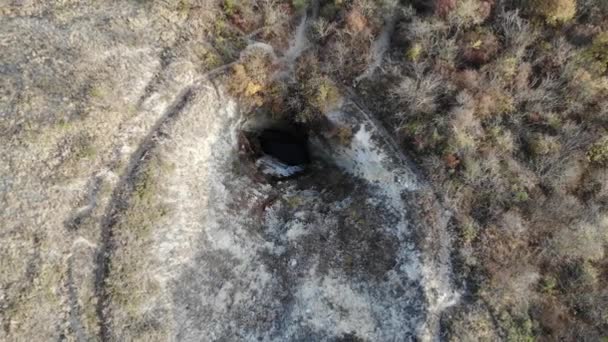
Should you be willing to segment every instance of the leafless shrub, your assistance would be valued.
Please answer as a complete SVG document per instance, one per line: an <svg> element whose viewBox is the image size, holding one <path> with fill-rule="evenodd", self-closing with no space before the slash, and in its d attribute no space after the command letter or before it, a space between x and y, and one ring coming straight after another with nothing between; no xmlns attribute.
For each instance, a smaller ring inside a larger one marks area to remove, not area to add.
<svg viewBox="0 0 608 342"><path fill-rule="evenodd" d="M560 90L564 88L564 81L557 76L549 76L542 79L533 80L531 85L532 89L527 92L519 92L515 95L520 102L528 101L529 110L538 112L549 111L556 111L562 104L564 100Z"/></svg>
<svg viewBox="0 0 608 342"><path fill-rule="evenodd" d="M578 0L577 5L578 16L587 16L590 22L600 22L605 19L608 14L608 2L600 0Z"/></svg>
<svg viewBox="0 0 608 342"><path fill-rule="evenodd" d="M271 0L264 0L259 4L262 9L263 13L263 25L262 29L266 35L273 35L277 36L284 35L284 26L289 20L289 16L284 6L280 6L277 1Z"/></svg>
<svg viewBox="0 0 608 342"><path fill-rule="evenodd" d="M504 38L506 46L514 55L519 61L524 55L526 48L531 45L536 38L537 34L536 33L528 21L520 17L519 11L515 10L516 11L504 11L499 14L496 23L497 28Z"/></svg>
<svg viewBox="0 0 608 342"><path fill-rule="evenodd" d="M604 77L599 77L584 69L579 67L576 61L566 65L564 72L562 76L568 90L566 94L571 101L569 101L570 111L583 113L587 112L585 107L592 104L598 108L598 115L584 115L595 119L603 117L600 114L608 101L604 100L608 94L608 80Z"/></svg>
<svg viewBox="0 0 608 342"><path fill-rule="evenodd" d="M330 62L330 66L325 66L325 70L331 68L331 71L337 71L336 77L343 80L350 80L363 72L371 62L373 58L372 53L373 36L369 30L365 30L358 32L350 32L347 30L339 30L331 37L331 41L326 47L330 52L327 57Z"/></svg>
<svg viewBox="0 0 608 342"><path fill-rule="evenodd" d="M396 87L391 90L392 97L405 107L403 112L399 114L404 120L407 116L421 114L430 114L435 112L438 107L438 98L442 95L444 88L444 81L440 75L430 72L424 72L424 65L418 64L413 67L411 76L405 76Z"/></svg>
<svg viewBox="0 0 608 342"><path fill-rule="evenodd" d="M490 341L501 340L493 322L493 317L486 307L479 302L471 305L457 312L451 320L447 324L447 328L449 335L445 337L445 340L450 342L463 341L475 341L479 340L486 341Z"/></svg>
<svg viewBox="0 0 608 342"><path fill-rule="evenodd" d="M490 153L465 155L463 157L463 165L462 178L464 182L474 187L477 194L475 201L485 202L482 208L492 214L492 203L487 202L488 198L483 198L482 193L491 193L496 194L491 198L496 204L507 200L507 197L510 191L508 184L504 180L501 173L501 162L496 154Z"/></svg>
<svg viewBox="0 0 608 342"><path fill-rule="evenodd" d="M574 48L564 37L560 37L555 39L551 42L552 46L552 50L551 59L556 65L563 66L574 56Z"/></svg>
<svg viewBox="0 0 608 342"><path fill-rule="evenodd" d="M311 31L312 35L312 39L316 41L321 42L328 38L330 34L331 34L336 30L336 26L335 22L330 22L323 18L319 18L319 19L315 21L312 25L312 29Z"/></svg>
<svg viewBox="0 0 608 342"><path fill-rule="evenodd" d="M602 259L605 255L604 248L605 244L608 243L608 219L604 216L596 221L588 222L584 222L574 226L567 227L556 234L551 243L551 248L554 253L562 257L571 258L580 258L584 260L594 261Z"/></svg>
<svg viewBox="0 0 608 342"><path fill-rule="evenodd" d="M560 180L563 176L567 178L568 168L577 166L570 163L576 161L574 157L582 152L584 147L589 145L591 138L590 134L580 127L572 123L566 123L559 128L564 132L559 137L558 145L559 149L558 153L545 154L536 160L533 166L534 170L544 182L555 184L557 186L562 185ZM571 173L576 170L570 170ZM575 172L580 173L581 171Z"/></svg>
<svg viewBox="0 0 608 342"><path fill-rule="evenodd" d="M451 148L452 148L460 155L468 155L474 152L477 148L477 144L476 140L483 134L483 130L479 121L475 116L475 105L474 100L471 95L463 91L457 95L457 102L460 104L451 110L450 115L450 124L451 136L448 142Z"/></svg>
<svg viewBox="0 0 608 342"><path fill-rule="evenodd" d="M444 56L443 60L453 60L457 52L457 48L455 42L447 37L449 27L444 21L433 19L426 19L414 17L410 23L400 29L405 32L405 39L414 44L420 44L421 48L424 54L432 58L438 55Z"/></svg>

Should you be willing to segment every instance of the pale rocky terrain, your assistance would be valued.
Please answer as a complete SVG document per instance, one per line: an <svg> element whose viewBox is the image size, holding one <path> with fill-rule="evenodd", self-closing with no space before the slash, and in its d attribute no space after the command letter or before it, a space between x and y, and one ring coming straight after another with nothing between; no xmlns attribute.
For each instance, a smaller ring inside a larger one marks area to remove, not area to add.
<svg viewBox="0 0 608 342"><path fill-rule="evenodd" d="M170 2L55 1L47 3L2 0L0 15L0 341L98 340L105 341L257 341L377 341L436 340L440 314L460 297L451 284L449 217L421 177L378 122L349 96L328 118L353 129L353 138L346 146L322 135L311 136L312 165L306 175L283 181L269 181L256 177L253 164L239 150L238 131L267 125L263 118L243 112L239 103L226 92L222 74L226 65L239 56L238 44L217 52L217 37L211 35L215 7L204 3L186 9ZM294 59L300 44L294 41L283 60Z"/></svg>

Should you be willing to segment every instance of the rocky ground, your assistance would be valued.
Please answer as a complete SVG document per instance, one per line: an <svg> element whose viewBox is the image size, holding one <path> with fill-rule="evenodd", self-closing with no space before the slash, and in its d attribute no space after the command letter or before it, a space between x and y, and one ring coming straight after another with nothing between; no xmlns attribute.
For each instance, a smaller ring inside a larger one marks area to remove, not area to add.
<svg viewBox="0 0 608 342"><path fill-rule="evenodd" d="M88 340L241 340L246 341L327 340L397 341L436 338L440 312L459 299L450 282L448 214L442 210L425 184L373 117L348 98L329 118L353 129L353 139L347 144L317 134L310 139L314 162L305 175L284 181L271 181L257 176L251 160L238 149L238 130L259 125L259 119L246 113L226 92L221 74L234 51L218 52L208 35L214 11L202 5L185 10L174 4L129 2L59 2L43 5L18 0L0 7L0 275L0 339L9 341Z"/></svg>

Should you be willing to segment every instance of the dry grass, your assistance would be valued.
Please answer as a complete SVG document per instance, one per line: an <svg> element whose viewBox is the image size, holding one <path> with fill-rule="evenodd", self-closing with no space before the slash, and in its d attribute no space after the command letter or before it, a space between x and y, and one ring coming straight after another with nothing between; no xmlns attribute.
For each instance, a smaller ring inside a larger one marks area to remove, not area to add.
<svg viewBox="0 0 608 342"><path fill-rule="evenodd" d="M0 127L0 264L0 340L12 341L39 340L95 340L100 332L95 287L95 262L100 244L99 230L115 186L137 144L144 138L166 105L196 70L203 71L213 67L223 55L218 42L199 44L213 28L209 27L218 9L213 2L128 2L119 4L79 2L9 4L1 9L2 49L0 57L8 68L3 73ZM146 227L152 218L145 210L157 215L163 212L154 203L155 188L143 184L154 184L151 180L143 183L124 223L136 235L119 236L133 238L132 247L146 248ZM133 275L149 265L139 250L133 249L131 254L126 254L115 264L138 269ZM114 268L114 283L141 289L138 279L126 277ZM129 289L121 287L115 301L131 306ZM142 292L134 291L132 299L139 298ZM232 41L231 51L239 42ZM89 19L81 21L83 15Z"/></svg>
<svg viewBox="0 0 608 342"><path fill-rule="evenodd" d="M163 218L168 212L168 208L162 203L162 189L160 185L164 176L170 171L170 166L165 164L155 156L146 162L145 167L135 176L134 187L134 193L125 212L121 214L120 222L113 228L113 240L116 244L112 249L112 254L109 273L106 283L110 300L108 308L112 316L112 322L121 322L112 333L116 336L122 336L122 338L148 340L153 336L155 340L163 340L168 338L165 324L167 323L150 316L150 304L159 294L160 288L150 271L154 266L154 257L149 254L152 244L152 230L162 222ZM120 327L135 327L125 329Z"/></svg>

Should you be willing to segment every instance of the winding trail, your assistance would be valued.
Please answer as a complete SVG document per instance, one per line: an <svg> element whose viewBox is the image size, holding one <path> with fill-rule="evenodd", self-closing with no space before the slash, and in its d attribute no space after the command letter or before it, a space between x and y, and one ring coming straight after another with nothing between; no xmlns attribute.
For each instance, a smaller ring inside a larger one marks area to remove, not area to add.
<svg viewBox="0 0 608 342"><path fill-rule="evenodd" d="M109 295L106 288L106 280L109 274L113 249L116 248L113 238L113 229L118 222L122 214L128 207L129 201L133 193L139 171L145 167L148 155L152 152L161 140L165 131L169 129L179 115L188 105L196 95L197 89L207 81L211 81L213 88L217 89L212 81L213 77L223 72L237 62L231 62L213 69L197 77L177 94L172 102L149 130L147 134L141 141L134 152L130 155L128 163L118 182L114 187L100 224L100 235L98 252L95 259L94 292L97 299L96 309L99 325L99 338L103 341L111 340L112 333L110 328ZM150 90L158 81L155 76L146 87L143 95L138 102L138 107L151 96Z"/></svg>
<svg viewBox="0 0 608 342"><path fill-rule="evenodd" d="M71 256L67 261L68 263L66 274L66 286L68 295L69 315L69 319L68 317L70 327L74 333L77 341L87 341L88 339L82 325L80 318L81 312L81 308L78 302L78 290L74 283L73 270L73 261Z"/></svg>
<svg viewBox="0 0 608 342"><path fill-rule="evenodd" d="M97 298L96 312L99 320L99 334L102 341L111 340L111 332L109 318L109 298L105 283L109 273L110 267L112 250L115 248L113 238L113 229L119 219L121 213L127 208L129 199L133 192L137 174L145 164L147 154L156 146L162 132L188 104L194 95L194 86L188 86L177 96L172 105L168 108L163 116L159 118L148 134L142 141L136 151L131 155L129 163L123 175L114 190L102 221L100 229L101 235L99 249L96 260L95 285L95 294Z"/></svg>

